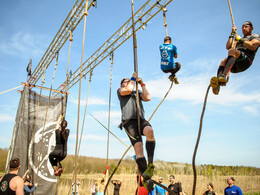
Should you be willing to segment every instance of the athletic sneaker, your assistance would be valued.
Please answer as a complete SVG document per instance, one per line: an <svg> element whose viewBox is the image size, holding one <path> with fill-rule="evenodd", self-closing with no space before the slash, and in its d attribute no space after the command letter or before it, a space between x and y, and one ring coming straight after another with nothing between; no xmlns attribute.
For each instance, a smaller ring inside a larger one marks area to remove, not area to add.
<svg viewBox="0 0 260 195"><path fill-rule="evenodd" d="M221 76L221 77L218 78L218 82L220 86L226 86L227 80L226 78Z"/></svg>
<svg viewBox="0 0 260 195"><path fill-rule="evenodd" d="M173 80L175 84L179 84L178 80L176 76L174 76Z"/></svg>
<svg viewBox="0 0 260 195"><path fill-rule="evenodd" d="M218 95L219 94L220 86L218 82L219 82L217 77L212 77L210 83L210 84L212 88L213 93L216 95Z"/></svg>
<svg viewBox="0 0 260 195"><path fill-rule="evenodd" d="M168 78L172 83L174 80L175 75L171 74Z"/></svg>
<svg viewBox="0 0 260 195"><path fill-rule="evenodd" d="M154 186L153 188L154 184L153 181L150 179L146 180L145 179L142 183L145 188L146 188L149 193L153 191L154 190Z"/></svg>
<svg viewBox="0 0 260 195"><path fill-rule="evenodd" d="M145 181L146 180L151 179L152 178L155 166L151 163L149 163L148 167L144 172L142 175Z"/></svg>

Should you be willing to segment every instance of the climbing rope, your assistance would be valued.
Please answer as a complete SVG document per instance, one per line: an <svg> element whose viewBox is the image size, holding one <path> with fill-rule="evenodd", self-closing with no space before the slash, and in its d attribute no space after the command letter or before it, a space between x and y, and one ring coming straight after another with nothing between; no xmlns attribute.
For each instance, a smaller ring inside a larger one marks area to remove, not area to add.
<svg viewBox="0 0 260 195"><path fill-rule="evenodd" d="M134 4L133 0L131 0L131 4L132 18L132 23L133 39L133 46L134 62L134 72L136 72L138 76L138 68L137 53L137 42L135 30L134 12ZM138 129L139 136L141 137L140 122L140 110L139 95L138 84L136 81L136 96L137 112Z"/></svg>
<svg viewBox="0 0 260 195"><path fill-rule="evenodd" d="M66 81L64 94L65 94L63 105L63 111L62 115L64 119L65 117L65 107L68 95L67 94L68 78L69 65L70 57L71 48L71 44L73 40L73 33L74 32L70 31L70 35L69 42L70 40L69 46L68 59L67 64L66 77Z"/></svg>
<svg viewBox="0 0 260 195"><path fill-rule="evenodd" d="M204 103L200 119L200 122L198 135L195 147L192 160L192 166L194 175L193 188L192 195L195 195L196 187L197 176L195 164L195 160L198 147L200 139L202 127L203 119L206 106L208 94L209 93L210 85L209 85L207 89L204 101Z"/></svg>
<svg viewBox="0 0 260 195"><path fill-rule="evenodd" d="M83 14L84 14L84 25L83 34L82 49L81 62L80 71L79 88L78 106L78 110L77 125L76 142L75 153L75 166L74 177L74 181L77 181L77 164L78 142L79 123L80 113L80 106L81 90L81 84L82 76L83 60L84 48L85 38L86 24L87 14L88 16L87 9L89 0L86 0L85 6L85 10ZM76 193L76 187L75 189L75 195Z"/></svg>
<svg viewBox="0 0 260 195"><path fill-rule="evenodd" d="M109 97L109 105L108 120L108 128L107 143L107 156L106 165L108 166L109 150L109 139L110 123L111 107L111 96L112 84L112 80L113 64L113 59L114 55L112 51L110 54L111 66L110 81Z"/></svg>
<svg viewBox="0 0 260 195"><path fill-rule="evenodd" d="M234 20L234 19L231 6L230 0L228 0L228 3L231 17L233 27L235 25Z"/></svg>
<svg viewBox="0 0 260 195"><path fill-rule="evenodd" d="M84 113L82 127L81 132L80 139L78 147L78 156L79 154L81 143L82 138L85 122L86 114L88 102L89 94L90 87L92 75L93 75L93 69L90 73L89 80L89 82L87 94L87 98L86 100Z"/></svg>
<svg viewBox="0 0 260 195"><path fill-rule="evenodd" d="M45 130L45 127L47 119L47 115L50 102L51 94L53 86L54 78L55 78L55 74L58 63L58 58L59 54L57 51L56 55L56 59L53 75L52 79L51 86L49 94L48 102L45 115L44 120L43 128L42 133L41 139L40 150L40 154L42 150L43 141L43 138ZM39 158L38 163L37 170L36 183L38 183L38 176L39 170L40 160ZM37 191L34 193L37 195Z"/></svg>
<svg viewBox="0 0 260 195"><path fill-rule="evenodd" d="M163 7L162 10L163 10L164 24L163 26L165 27L166 35L167 37L168 35L167 26L166 15L166 11L167 11L166 7Z"/></svg>
<svg viewBox="0 0 260 195"><path fill-rule="evenodd" d="M130 145L124 153L123 155L119 161L117 165L111 174L106 184L104 191L104 195L106 195L107 188L110 181L112 177L115 173L121 163L121 162L127 153L130 149L132 145Z"/></svg>

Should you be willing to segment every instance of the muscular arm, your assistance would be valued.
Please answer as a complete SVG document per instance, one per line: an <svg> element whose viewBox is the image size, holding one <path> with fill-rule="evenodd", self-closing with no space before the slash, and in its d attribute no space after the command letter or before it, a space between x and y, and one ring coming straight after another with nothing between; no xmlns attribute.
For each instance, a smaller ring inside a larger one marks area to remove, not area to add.
<svg viewBox="0 0 260 195"><path fill-rule="evenodd" d="M143 86L142 88L142 92L143 92L141 95L142 100L146 102L151 100L151 97L146 87L147 86Z"/></svg>
<svg viewBox="0 0 260 195"><path fill-rule="evenodd" d="M16 195L24 195L23 188L24 190L24 184L23 180L19 177L20 178L17 178L15 182L16 184L16 189L15 192L16 190Z"/></svg>
<svg viewBox="0 0 260 195"><path fill-rule="evenodd" d="M235 40L231 37L228 40L226 44L226 48L228 50L232 48L232 46L235 47L235 45L234 44L236 44ZM234 46L233 45L234 45Z"/></svg>
<svg viewBox="0 0 260 195"><path fill-rule="evenodd" d="M145 85L143 86L142 87L142 92L141 96L142 100L146 102L151 100L151 97ZM143 82L141 78L137 78L137 82L141 85L143 84Z"/></svg>
<svg viewBox="0 0 260 195"><path fill-rule="evenodd" d="M254 39L250 41L244 41L243 45L248 49L254 51L259 47L260 43L260 41L256 39Z"/></svg>
<svg viewBox="0 0 260 195"><path fill-rule="evenodd" d="M133 91L135 87L135 81L131 80L130 81L130 82L127 86L120 89L120 95L125 96L131 94L132 90Z"/></svg>
<svg viewBox="0 0 260 195"><path fill-rule="evenodd" d="M232 48L235 48L236 44L236 42L233 37L229 37L229 38L226 44L226 49L228 50ZM234 24L232 27L232 33L230 34L234 34L232 35L236 34L237 30L237 28Z"/></svg>

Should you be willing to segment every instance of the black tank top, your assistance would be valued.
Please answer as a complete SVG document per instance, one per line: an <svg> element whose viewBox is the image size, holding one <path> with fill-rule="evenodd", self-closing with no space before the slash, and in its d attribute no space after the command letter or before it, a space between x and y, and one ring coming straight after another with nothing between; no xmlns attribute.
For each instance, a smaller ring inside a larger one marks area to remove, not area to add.
<svg viewBox="0 0 260 195"><path fill-rule="evenodd" d="M6 174L2 179L0 183L0 195L14 195L17 193L11 189L10 190L9 184L11 180L12 179L18 175L15 174Z"/></svg>

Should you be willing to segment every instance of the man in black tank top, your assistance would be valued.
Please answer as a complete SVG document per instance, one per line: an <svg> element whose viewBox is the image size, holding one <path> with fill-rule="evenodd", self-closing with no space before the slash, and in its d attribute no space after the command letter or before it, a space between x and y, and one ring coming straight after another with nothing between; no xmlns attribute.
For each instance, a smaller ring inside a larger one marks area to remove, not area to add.
<svg viewBox="0 0 260 195"><path fill-rule="evenodd" d="M64 120L60 123L61 119L62 121L62 116L61 116L56 127L55 133L56 139L56 145L54 149L49 155L49 160L54 169L54 175L56 176L60 176L62 172L62 166L60 162L67 156L67 144L68 138L70 131L69 129L66 129L67 125L67 121L65 120ZM61 126L61 130L59 129L59 125Z"/></svg>
<svg viewBox="0 0 260 195"><path fill-rule="evenodd" d="M22 179L22 178L17 175L21 166L20 165L20 160L17 158L13 158L15 159L10 160L9 165L9 173L3 176L3 177L0 182L0 195L23 195L23 191L24 183Z"/></svg>
<svg viewBox="0 0 260 195"><path fill-rule="evenodd" d="M253 24L249 21L247 21L243 23L242 28L242 32L244 36L242 39L237 33L237 29L236 26L233 26L231 35L230 35L226 45L226 49L228 50L228 57L223 59L220 65L217 73L217 77L212 77L210 83L212 88L213 94L218 95L220 88L220 86L225 86L228 80L227 78L230 72L235 73L243 72L244 71L250 67L254 59L256 53L260 44L260 38L259 34L255 33L256 34L252 34L253 28ZM237 40L235 48L233 48L233 42L235 38L236 42Z"/></svg>

